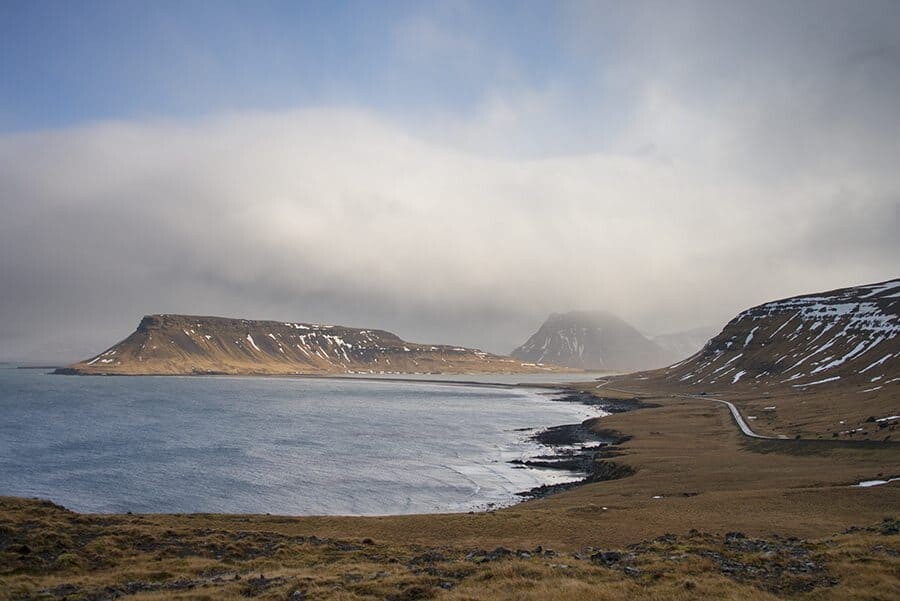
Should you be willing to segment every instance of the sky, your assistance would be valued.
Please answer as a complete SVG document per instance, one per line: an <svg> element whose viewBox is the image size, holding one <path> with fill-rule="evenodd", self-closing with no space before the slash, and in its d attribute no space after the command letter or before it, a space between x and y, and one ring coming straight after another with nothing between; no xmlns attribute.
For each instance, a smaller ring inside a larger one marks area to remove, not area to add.
<svg viewBox="0 0 900 601"><path fill-rule="evenodd" d="M180 313L313 322L388 329L412 341L466 345L504 353L525 341L550 312L595 308L613 312L650 335L724 324L741 309L775 298L900 277L900 3L872 1L465 2L4 1L0 12L0 360L72 361L94 354L130 334L144 313Z"/></svg>

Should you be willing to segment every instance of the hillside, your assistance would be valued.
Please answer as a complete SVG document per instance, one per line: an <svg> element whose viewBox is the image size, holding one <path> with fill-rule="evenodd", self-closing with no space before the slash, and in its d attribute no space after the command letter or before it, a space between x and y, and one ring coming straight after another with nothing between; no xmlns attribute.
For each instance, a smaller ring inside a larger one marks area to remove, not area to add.
<svg viewBox="0 0 900 601"><path fill-rule="evenodd" d="M687 360L665 369L664 380L696 387L725 386L741 383L769 387L787 386L802 390L810 387L843 384L864 384L874 391L900 381L900 319L900 279L773 301L745 310L726 325L722 332L707 343L702 350Z"/></svg>
<svg viewBox="0 0 900 601"><path fill-rule="evenodd" d="M265 374L454 373L535 372L557 369L523 362L473 349L442 345L426 345L407 342L387 331L329 325L178 315L151 315L143 318L135 332L122 341L96 356L56 371L65 374L167 374Z"/></svg>
<svg viewBox="0 0 900 601"><path fill-rule="evenodd" d="M890 281L794 297L766 303L741 312L696 354L670 367L618 377L608 385L625 389L701 395L726 399L735 402L758 433L788 437L891 440L900 422L900 321L900 278Z"/></svg>
<svg viewBox="0 0 900 601"><path fill-rule="evenodd" d="M552 314L526 342L512 352L511 356L522 361L549 363L573 368L602 371L631 371L663 366L682 357L664 348L646 337L628 323L609 313L601 311L574 311L561 314Z"/></svg>

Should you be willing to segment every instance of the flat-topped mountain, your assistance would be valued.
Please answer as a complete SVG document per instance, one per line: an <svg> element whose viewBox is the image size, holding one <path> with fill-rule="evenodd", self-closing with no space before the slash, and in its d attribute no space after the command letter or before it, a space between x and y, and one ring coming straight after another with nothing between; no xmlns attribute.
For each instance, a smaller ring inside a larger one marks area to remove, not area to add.
<svg viewBox="0 0 900 601"><path fill-rule="evenodd" d="M122 341L96 356L57 371L64 374L115 374L126 375L149 374L341 374L364 373L479 373L551 371L555 369L467 348L443 345L426 345L407 342L387 331L328 325L165 314L144 317L135 332Z"/></svg>
<svg viewBox="0 0 900 601"><path fill-rule="evenodd" d="M649 376L696 388L742 386L781 386L800 390L841 385L853 385L872 392L900 383L900 278L889 281L772 301L746 310L727 324L721 333L710 340L699 353L682 362Z"/></svg>
<svg viewBox="0 0 900 601"><path fill-rule="evenodd" d="M681 358L645 336L629 324L612 314L601 311L574 311L560 314L552 314L543 324L524 344L513 351L511 356L522 361L549 363L573 368L604 371L631 371L659 367Z"/></svg>

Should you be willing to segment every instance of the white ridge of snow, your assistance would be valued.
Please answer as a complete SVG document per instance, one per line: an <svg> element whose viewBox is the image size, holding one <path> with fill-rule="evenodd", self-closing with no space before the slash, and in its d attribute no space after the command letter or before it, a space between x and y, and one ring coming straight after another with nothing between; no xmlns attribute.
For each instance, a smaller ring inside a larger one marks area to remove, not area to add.
<svg viewBox="0 0 900 601"><path fill-rule="evenodd" d="M744 344L745 347L751 342L753 338L755 333L759 328L761 326L755 326L750 332L746 338Z"/></svg>
<svg viewBox="0 0 900 601"><path fill-rule="evenodd" d="M746 374L746 371L742 370L742 371L737 372L734 376L732 383L733 384L737 383L741 378L742 376Z"/></svg>
<svg viewBox="0 0 900 601"><path fill-rule="evenodd" d="M798 387L811 386L830 382L835 381L841 379L840 375L809 383L803 384L793 385L793 387Z"/></svg>
<svg viewBox="0 0 900 601"><path fill-rule="evenodd" d="M773 337L783 328L798 315L800 314L798 313L794 313L780 326L774 331L770 337L771 338Z"/></svg>
<svg viewBox="0 0 900 601"><path fill-rule="evenodd" d="M826 365L818 367L810 373L815 373L836 367L854 358L858 355L863 354L884 340L883 335L871 342L868 339L858 343L856 347L848 353L842 357L830 362Z"/></svg>
<svg viewBox="0 0 900 601"><path fill-rule="evenodd" d="M832 328L834 324L828 322L817 336L807 343L809 347L816 342L821 338ZM817 324L821 324L821 322L814 322Z"/></svg>
<svg viewBox="0 0 900 601"><path fill-rule="evenodd" d="M875 367L883 363L893 355L889 352L887 355L863 369L857 373L863 373L874 367Z"/></svg>
<svg viewBox="0 0 900 601"><path fill-rule="evenodd" d="M246 336L247 341L251 344L253 348L260 352L262 352L260 348L257 346L252 337L251 334L248 333Z"/></svg>
<svg viewBox="0 0 900 601"><path fill-rule="evenodd" d="M798 361L794 365L789 368L785 370L785 374L792 371L801 365L806 361L811 358L832 346L835 342L837 337L836 337L823 345Z"/></svg>
<svg viewBox="0 0 900 601"><path fill-rule="evenodd" d="M786 379L781 381L783 383L798 379L802 377L805 377L806 373L800 372Z"/></svg>
<svg viewBox="0 0 900 601"><path fill-rule="evenodd" d="M896 280L891 281L869 287L865 287L871 291L870 293L860 297L861 298L869 298L878 294L892 290L895 288L900 288L900 281Z"/></svg>
<svg viewBox="0 0 900 601"><path fill-rule="evenodd" d="M713 371L714 374L724 369L731 363L743 356L743 353L741 353L733 357L720 367Z"/></svg>
<svg viewBox="0 0 900 601"><path fill-rule="evenodd" d="M900 419L900 415L892 415L894 416L883 417L885 418L876 419L875 421L879 423L882 422L896 420Z"/></svg>

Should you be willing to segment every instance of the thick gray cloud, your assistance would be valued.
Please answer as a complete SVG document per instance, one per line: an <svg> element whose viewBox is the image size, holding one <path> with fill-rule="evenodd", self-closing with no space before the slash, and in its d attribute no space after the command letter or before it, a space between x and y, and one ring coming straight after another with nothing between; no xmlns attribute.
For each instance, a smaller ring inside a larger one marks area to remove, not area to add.
<svg viewBox="0 0 900 601"><path fill-rule="evenodd" d="M814 3L734 4L669 3L613 10L596 4L572 5L565 43L585 77L573 88L571 77L535 90L514 86L485 90L485 103L475 114L388 117L359 108L310 107L292 111L220 115L197 121L114 122L0 138L0 358L66 360L87 356L129 333L143 313L176 312L315 321L391 329L408 339L471 345L505 353L524 340L550 311L603 307L654 333L723 322L746 306L781 296L896 277L900 250L900 147L900 78L896 3L859 5ZM417 21L415 30L400 28L404 43L430 35L445 56L455 43L477 55L475 42Z"/></svg>

